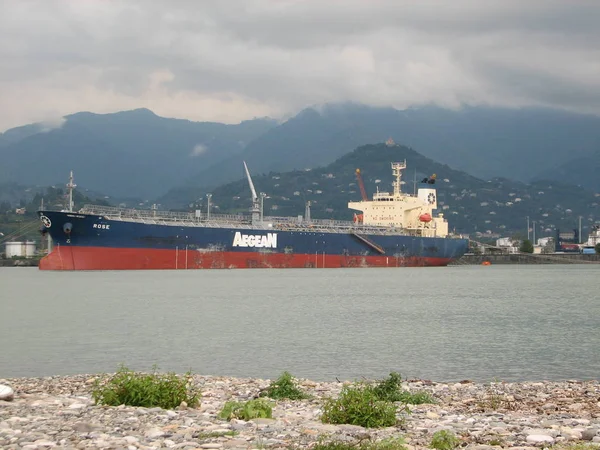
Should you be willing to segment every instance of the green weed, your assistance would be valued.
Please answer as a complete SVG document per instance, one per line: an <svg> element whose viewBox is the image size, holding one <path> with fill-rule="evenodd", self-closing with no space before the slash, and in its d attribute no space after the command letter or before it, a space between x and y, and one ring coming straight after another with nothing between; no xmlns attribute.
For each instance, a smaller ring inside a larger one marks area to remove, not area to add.
<svg viewBox="0 0 600 450"><path fill-rule="evenodd" d="M309 398L310 396L298 388L296 383L292 376L289 372L285 371L280 377L267 388L259 393L261 397L265 396L274 399L283 399L300 400Z"/></svg>
<svg viewBox="0 0 600 450"><path fill-rule="evenodd" d="M379 441L363 440L357 443L351 443L340 441L332 441L320 442L312 449L317 450L407 450L404 438L399 436L400 437L392 437Z"/></svg>
<svg viewBox="0 0 600 450"><path fill-rule="evenodd" d="M375 392L371 385L359 384L356 386L344 386L338 398L334 399L325 399L323 406L323 413L321 419L324 423L339 424L349 424L362 426L368 428L377 428L395 425L397 423L396 414L396 407L392 402L381 400Z"/></svg>
<svg viewBox="0 0 600 450"><path fill-rule="evenodd" d="M431 403L435 403L434 398L428 393L424 391L419 391L412 393L406 390L402 389L401 382L401 377L399 373L395 372L391 372L388 378L383 380L380 380L373 388L375 394L380 399L385 401L398 402L417 405L418 404Z"/></svg>
<svg viewBox="0 0 600 450"><path fill-rule="evenodd" d="M111 406L127 405L145 407L160 407L166 409L175 408L185 401L189 407L197 407L200 403L200 393L189 384L191 376L190 371L181 377L173 373L159 374L155 366L152 373L147 374L130 371L127 367L121 366L115 375L108 379L96 380L92 392L92 397L96 404L101 404Z"/></svg>
<svg viewBox="0 0 600 450"><path fill-rule="evenodd" d="M246 402L240 402L230 401L226 402L218 417L224 420L239 419L247 421L252 419L261 418L272 418L272 404L264 399L260 398L258 399L250 400Z"/></svg>
<svg viewBox="0 0 600 450"><path fill-rule="evenodd" d="M429 447L438 450L452 450L460 444L460 440L451 431L445 430L439 430L434 433Z"/></svg>

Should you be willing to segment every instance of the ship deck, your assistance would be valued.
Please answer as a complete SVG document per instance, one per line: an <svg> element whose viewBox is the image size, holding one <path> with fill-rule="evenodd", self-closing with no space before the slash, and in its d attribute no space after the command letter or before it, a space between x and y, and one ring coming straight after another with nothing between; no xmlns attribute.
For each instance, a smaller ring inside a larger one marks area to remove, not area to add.
<svg viewBox="0 0 600 450"><path fill-rule="evenodd" d="M215 214L175 212L152 210L142 210L126 208L111 207L87 204L77 213L82 214L102 216L107 220L169 226L196 227L212 228L257 229L287 231L294 232L353 233L383 235L422 236L421 229L414 229L368 226L350 221L346 221L323 219L314 219L306 220L302 218L267 216L253 224L250 214Z"/></svg>

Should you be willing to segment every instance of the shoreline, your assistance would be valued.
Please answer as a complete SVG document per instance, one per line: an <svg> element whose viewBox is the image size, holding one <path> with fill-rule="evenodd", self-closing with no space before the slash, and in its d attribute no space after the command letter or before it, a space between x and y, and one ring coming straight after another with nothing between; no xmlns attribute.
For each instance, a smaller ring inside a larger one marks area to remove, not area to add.
<svg viewBox="0 0 600 450"><path fill-rule="evenodd" d="M338 396L343 384L351 384L354 380L320 382L298 378L298 386L313 396L310 400L277 400L273 409L273 419L237 420L225 421L216 417L227 400L246 401L255 397L275 379L269 379L192 375L193 384L202 392L199 408L178 408L171 410L123 406L111 407L94 405L91 396L94 381L104 374L84 374L71 376L0 378L0 384L9 385L15 392L14 401L0 401L0 447L4 449L28 449L60 447L73 448L112 448L141 449L169 448L194 449L231 449L310 448L320 440L354 442L367 438L376 440L388 437L404 436L409 449L428 449L433 432L443 429L451 430L461 440L461 446L480 450L506 448L535 448L580 443L600 445L600 380L586 380L477 383L468 381L443 383L426 380L403 380L403 388L412 392L425 390L435 398L436 403L410 406L410 411L399 425L378 429L368 429L352 425L332 425L322 423L320 419L323 398Z"/></svg>

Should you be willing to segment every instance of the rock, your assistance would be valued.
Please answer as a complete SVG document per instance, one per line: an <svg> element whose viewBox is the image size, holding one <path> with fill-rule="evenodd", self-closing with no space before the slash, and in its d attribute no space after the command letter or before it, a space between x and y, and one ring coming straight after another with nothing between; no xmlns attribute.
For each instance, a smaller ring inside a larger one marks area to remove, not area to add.
<svg viewBox="0 0 600 450"><path fill-rule="evenodd" d="M554 443L554 438L550 436L546 435L539 435L533 434L527 436L526 441L532 443Z"/></svg>
<svg viewBox="0 0 600 450"><path fill-rule="evenodd" d="M10 387L6 385L0 384L0 401L13 401L14 397L14 390Z"/></svg>
<svg viewBox="0 0 600 450"><path fill-rule="evenodd" d="M11 402L0 402L0 448L23 449L73 448L78 449L101 448L147 449L170 448L176 449L235 450L292 448L302 450L310 449L320 440L335 440L353 445L364 439L378 440L403 434L410 450L428 449L434 431L445 429L460 435L461 447L476 450L499 449L498 445L510 450L535 450L555 444L567 445L580 439L599 443L600 413L600 382L494 383L492 387L498 398L515 400L492 408L480 402L490 395L490 385L478 383L440 383L418 380L403 380L403 388L412 392L425 391L437 397L437 405L411 405L411 414L398 413L404 424L380 429L370 429L348 424L336 425L321 423L322 398L338 396L343 382L303 382L303 386L314 398L300 401L276 400L273 410L273 419L238 420L224 421L216 416L227 400L245 401L254 397L270 383L264 380L218 377L193 376L193 383L201 390L203 402L201 408L190 408L181 403L175 410L134 407L123 405L116 407L98 406L93 403L90 393L95 375L0 380L0 384L9 386L20 394Z"/></svg>
<svg viewBox="0 0 600 450"><path fill-rule="evenodd" d="M164 436L165 434L163 431L157 428L150 428L143 434L147 437L151 439L153 439Z"/></svg>
<svg viewBox="0 0 600 450"><path fill-rule="evenodd" d="M590 441L598 434L598 430L596 429L585 429L581 434L581 439L586 441Z"/></svg>
<svg viewBox="0 0 600 450"><path fill-rule="evenodd" d="M250 421L256 424L265 425L275 423L276 421L275 419L263 418L255 418L257 419L253 419Z"/></svg>
<svg viewBox="0 0 600 450"><path fill-rule="evenodd" d="M75 422L72 427L74 431L81 433L88 433L94 431L97 427L94 426L88 423L82 422Z"/></svg>
<svg viewBox="0 0 600 450"><path fill-rule="evenodd" d="M73 409L80 409L85 408L89 405L87 405L83 403L74 403L68 406L70 407L68 408Z"/></svg>

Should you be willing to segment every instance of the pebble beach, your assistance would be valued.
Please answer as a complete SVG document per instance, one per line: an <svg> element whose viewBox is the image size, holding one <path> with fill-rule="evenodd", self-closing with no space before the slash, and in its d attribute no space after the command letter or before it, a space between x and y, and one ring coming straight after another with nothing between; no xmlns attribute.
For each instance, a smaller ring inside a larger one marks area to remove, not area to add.
<svg viewBox="0 0 600 450"><path fill-rule="evenodd" d="M482 384L468 381L445 383L422 380L403 380L403 387L410 391L428 391L437 403L409 406L410 413L398 412L398 426L374 429L350 425L323 424L320 419L322 399L338 395L344 384L352 381L317 382L299 378L298 386L313 397L308 400L279 400L274 402L273 419L237 420L225 421L216 417L227 400L246 401L257 397L261 389L268 387L272 380L193 375L193 382L202 393L200 406L192 409L184 404L172 410L124 406L112 407L94 405L91 394L96 375L80 375L37 378L0 379L0 385L9 386L13 392L12 399L0 400L0 449L37 449L60 448L85 449L252 449L309 448L321 441L338 440L352 443L366 439L377 440L389 437L403 436L409 450L429 448L433 432L444 429L450 430L460 439L460 447L479 450L504 448L523 449L567 447L574 444L600 448L600 383L596 381L528 382L510 383L501 381Z"/></svg>

